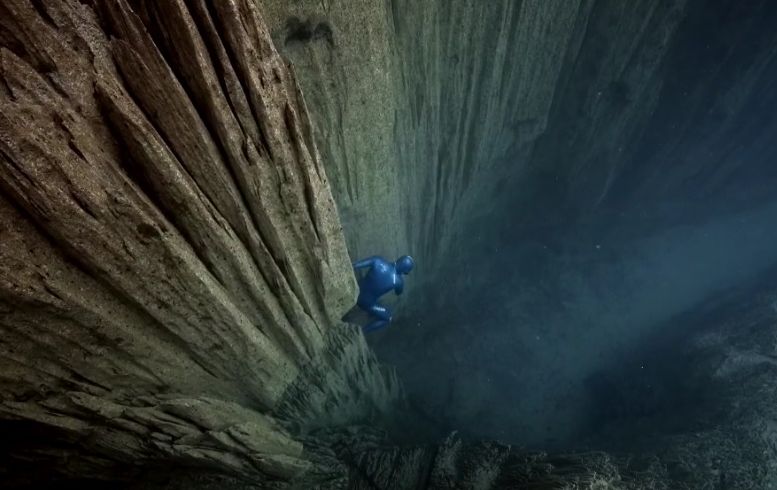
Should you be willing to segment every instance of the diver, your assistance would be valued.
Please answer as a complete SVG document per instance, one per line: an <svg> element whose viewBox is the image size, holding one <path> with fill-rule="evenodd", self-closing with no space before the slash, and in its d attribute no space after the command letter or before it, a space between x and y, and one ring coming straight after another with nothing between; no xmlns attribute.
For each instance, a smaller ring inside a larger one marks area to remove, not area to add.
<svg viewBox="0 0 777 490"><path fill-rule="evenodd" d="M396 262L392 263L380 257L376 256L358 261L353 264L355 271L369 267L368 271L358 280L360 291L357 302L360 308L371 315L375 320L363 327L365 333L383 328L391 322L392 317L390 309L378 303L379 298L392 290L398 295L402 294L404 283L402 275L406 275L414 268L414 262L411 256L406 255L398 258Z"/></svg>

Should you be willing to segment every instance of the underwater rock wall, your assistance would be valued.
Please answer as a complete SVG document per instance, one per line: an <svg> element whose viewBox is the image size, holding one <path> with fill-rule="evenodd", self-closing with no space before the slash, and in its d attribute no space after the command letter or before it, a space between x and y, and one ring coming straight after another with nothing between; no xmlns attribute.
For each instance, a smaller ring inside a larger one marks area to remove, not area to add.
<svg viewBox="0 0 777 490"><path fill-rule="evenodd" d="M582 75L591 86L608 85L621 78L629 99L640 103L621 107L616 118L604 112L595 116L611 128L604 139L595 124L588 129L596 133L584 142L596 154L600 145L620 145L616 140L634 136L652 110L661 85L658 74L667 45L680 19L685 1L662 2L642 1L626 5L615 2L572 1L523 2L431 1L427 2L383 1L355 8L347 2L280 2L264 0L275 42L296 67L311 108L319 145L326 156L335 196L342 214L352 255L413 253L430 283L442 272L443 264L466 258L480 221L491 227L504 222L504 206L532 189L524 181L533 170L535 145L556 118L568 118L557 106ZM542 156L542 165L565 165L573 162ZM598 95L589 93L584 100L595 104ZM516 210L509 219L526 220ZM587 126L591 118L576 118Z"/></svg>
<svg viewBox="0 0 777 490"><path fill-rule="evenodd" d="M631 348L643 333L719 289L731 286L777 259L767 248L770 232L759 232L772 218L777 180L773 134L777 128L773 82L777 75L774 2L760 0L746 4L729 0L619 1L384 1L353 8L350 1L265 1L275 42L296 67L308 98L320 147L333 156L326 160L352 255L414 253L419 260L393 327L371 337L381 357L396 365L423 413L433 415L440 433L471 428L478 435L546 444L571 439L584 424L588 401L583 379L619 353ZM751 237L743 247L723 237Z"/></svg>
<svg viewBox="0 0 777 490"><path fill-rule="evenodd" d="M324 154L352 256L414 254L419 266L407 282L411 287L399 304L410 309L378 342L380 353L397 365L420 400L417 408L434 420L432 431L488 429L487 435L510 439L543 430L551 421L527 419L510 397L521 397L504 382L521 370L516 359L534 359L531 345L516 346L514 322L490 314L499 307L485 299L522 299L521 289L513 289L512 274L524 276L523 266L499 240L525 222L559 222L559 209L567 205L567 195L537 195L537 173L558 171L558 178L566 178L562 165L574 165L581 148L595 152L635 137L654 108L661 85L663 59L686 2L640 2L542 1L518 2L438 1L418 2L394 0L353 9L349 2L264 2L276 44L297 70L311 110L318 143ZM549 155L542 138L567 119L586 128L587 133L565 132L557 146L578 145L568 154ZM608 87L616 80L630 92L615 111L594 92L572 98L578 87ZM565 112L570 99L585 106L571 115ZM592 172L587 169L570 169L569 179ZM588 165L604 167L607 161L588 161ZM547 410L546 399L542 398L537 410ZM558 366L536 366L550 372Z"/></svg>
<svg viewBox="0 0 777 490"><path fill-rule="evenodd" d="M729 209L750 206L772 196L769 190L777 178L773 171L756 178L749 169L768 159L773 149L769 137L774 118L769 111L757 110L775 103L768 87L774 73L773 33L766 28L776 16L772 3L761 0L746 5L728 0L691 0L616 2L607 0L498 2L389 0L370 2L261 0L277 46L296 66L315 122L314 130L325 160L346 228L352 255L416 253L432 275L443 262L467 252L479 220L488 230L502 223L556 226L585 221L602 212L645 213L645 231L653 231L658 218L676 222L708 216L720 206L709 206L709 196L724 196ZM692 213L676 213L675 205L690 206ZM751 195L742 197L743 182Z"/></svg>
<svg viewBox="0 0 777 490"><path fill-rule="evenodd" d="M64 475L114 478L147 464L191 465L267 482L284 482L316 470L293 433L309 423L352 423L385 411L400 393L396 377L378 365L358 331L344 327L339 319L355 300L355 283L338 216L295 76L276 51L253 1L183 1L39 2L11 0L0 3L0 418L5 429L1 475L50 478L45 469L52 464Z"/></svg>
<svg viewBox="0 0 777 490"><path fill-rule="evenodd" d="M630 467L603 455L558 457L522 452L500 443L469 443L452 436L438 445L396 447L390 438L370 444L370 431L358 426L326 437L321 431L374 419L390 410L401 391L395 374L378 365L359 332L342 327L340 319L356 294L349 256L413 254L419 259L408 306L428 312L422 330L391 329L384 338L410 375L434 399L414 416L443 405L430 432L445 433L463 421L496 420L508 440L518 432L472 401L471 386L483 387L483 401L506 392L478 371L487 356L500 373L510 375L493 350L504 345L511 357L533 362L534 343L516 347L516 315L499 324L457 314L489 310L470 279L488 263L502 274L523 274L528 269L498 259L502 244L591 217L615 204L665 217L678 209L673 200L693 188L702 196L732 197L700 211L747 208L771 196L771 179L746 174L745 158L766 159L772 154L772 116L744 117L758 103L768 105L776 66L770 38L756 40L743 34L775 19L765 0L753 4L760 15L733 9L737 29L704 14L705 1L387 1L363 2L252 0L141 0L40 2L13 0L0 2L0 426L3 430L1 477L26 482L52 465L65 476L131 477L154 465L198 467L269 486L290 482L389 488L397 482L488 485L526 483L539 473L537 485L598 484L648 469L659 479L683 478L665 471L678 460L645 452L644 467ZM723 356L726 372L763 398L734 414L723 432L674 434L653 446L709 456L682 461L711 468L697 481L725 485L736 476L721 477L713 459L742 447L762 456L774 443L771 418L746 418L771 406L772 351L720 352L730 339L716 343L709 366ZM668 70L696 58L684 46L683 22L727 31L707 53L707 71L672 79ZM730 89L709 108L705 77L717 74ZM616 238L653 232L658 221L646 219L607 235ZM269 36L294 65L311 111L311 124L294 75L275 50ZM545 297L515 295L510 307L523 313ZM591 241L593 232L573 228L559 239ZM740 428L764 438L731 443ZM538 406L553 421L557 415L544 398ZM731 407L750 394L731 390ZM560 269L536 267L548 278ZM445 393L453 379L459 394Z"/></svg>
<svg viewBox="0 0 777 490"><path fill-rule="evenodd" d="M408 250L413 241L408 234L417 220L407 221L407 202L417 189L405 173L414 166L409 162L400 165L396 142L405 136L397 133L398 119L406 117L407 110L400 80L401 61L396 57L396 36L388 3L382 0L365 2L304 0L291 2L280 0L260 0L276 46L294 66L313 120L313 133L323 158L345 230L352 259L379 254L393 256Z"/></svg>

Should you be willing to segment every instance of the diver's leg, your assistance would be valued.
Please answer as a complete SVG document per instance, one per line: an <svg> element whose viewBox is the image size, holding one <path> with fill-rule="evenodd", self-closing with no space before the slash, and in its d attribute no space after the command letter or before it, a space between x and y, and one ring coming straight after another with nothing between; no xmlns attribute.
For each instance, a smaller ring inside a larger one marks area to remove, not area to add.
<svg viewBox="0 0 777 490"><path fill-rule="evenodd" d="M376 303L371 306L368 310L370 314L378 318L364 327L362 328L365 333L381 329L387 326L390 322L392 318L390 310L386 307Z"/></svg>

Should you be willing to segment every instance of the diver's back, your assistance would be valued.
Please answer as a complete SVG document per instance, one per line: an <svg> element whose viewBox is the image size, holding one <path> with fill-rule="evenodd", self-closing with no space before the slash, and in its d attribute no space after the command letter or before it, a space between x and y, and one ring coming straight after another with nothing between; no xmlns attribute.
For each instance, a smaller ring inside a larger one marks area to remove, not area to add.
<svg viewBox="0 0 777 490"><path fill-rule="evenodd" d="M360 288L361 292L360 296L367 295L374 297L376 299L392 290L394 286L394 277L395 273L393 264L383 259L376 259L368 273L364 276L360 282Z"/></svg>

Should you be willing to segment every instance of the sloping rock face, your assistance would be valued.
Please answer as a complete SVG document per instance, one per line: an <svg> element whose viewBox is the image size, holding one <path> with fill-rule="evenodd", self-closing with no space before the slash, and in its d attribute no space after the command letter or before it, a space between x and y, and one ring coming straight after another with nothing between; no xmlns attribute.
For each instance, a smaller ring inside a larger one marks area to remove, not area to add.
<svg viewBox="0 0 777 490"><path fill-rule="evenodd" d="M568 50L576 51L582 27L591 9L590 2L516 2L438 1L424 2L388 1L355 6L348 2L262 0L276 43L297 69L316 123L315 134L329 165L329 174L347 232L350 250L356 255L413 253L423 274L414 280L433 283L453 248L458 248L468 235L465 224L475 216L484 215L500 207L494 193L508 175L521 172L505 159L529 153L531 145L546 127L554 92Z"/></svg>
<svg viewBox="0 0 777 490"><path fill-rule="evenodd" d="M512 438L540 445L577 437L588 402L584 379L640 341L640 335L719 289L739 281L777 259L777 253L758 246L775 239L758 232L774 220L777 177L774 165L777 103L772 83L777 75L774 3L760 0L746 5L731 0L617 1L388 1L354 7L351 2L261 0L277 46L295 65L315 122L314 134L323 153L353 255L414 253L419 264L399 305L396 327L373 337L379 354L396 365L419 409L436 420L438 435L470 427L477 436ZM730 237L745 236L746 250ZM723 226L705 227L713 217Z"/></svg>
<svg viewBox="0 0 777 490"><path fill-rule="evenodd" d="M0 414L5 431L1 472L5 480L52 477L43 470L52 465L63 475L115 476L149 463L198 466L257 481L283 483L319 470L294 435L314 426L365 420L386 410L399 394L394 374L379 367L359 332L341 325L340 318L354 302L355 284L335 205L294 75L276 52L256 6L251 1L183 1L39 2L12 0L0 4Z"/></svg>
<svg viewBox="0 0 777 490"><path fill-rule="evenodd" d="M774 152L769 137L774 121L770 111L756 110L776 103L768 85L774 73L773 33L767 27L777 14L771 2L760 0L746 6L730 0L637 1L626 4L604 0L525 2L430 1L388 0L370 5L318 0L260 0L277 47L295 64L316 124L314 129L346 227L349 247L355 255L415 253L427 276L448 260L467 255L477 234L493 239L494 222L510 224L500 232L586 222L616 209L632 222L640 211L646 232L670 219L684 221L722 210L710 205L710 196L727 197L725 211L773 198L774 171L752 172ZM695 212L675 213L677 200Z"/></svg>

